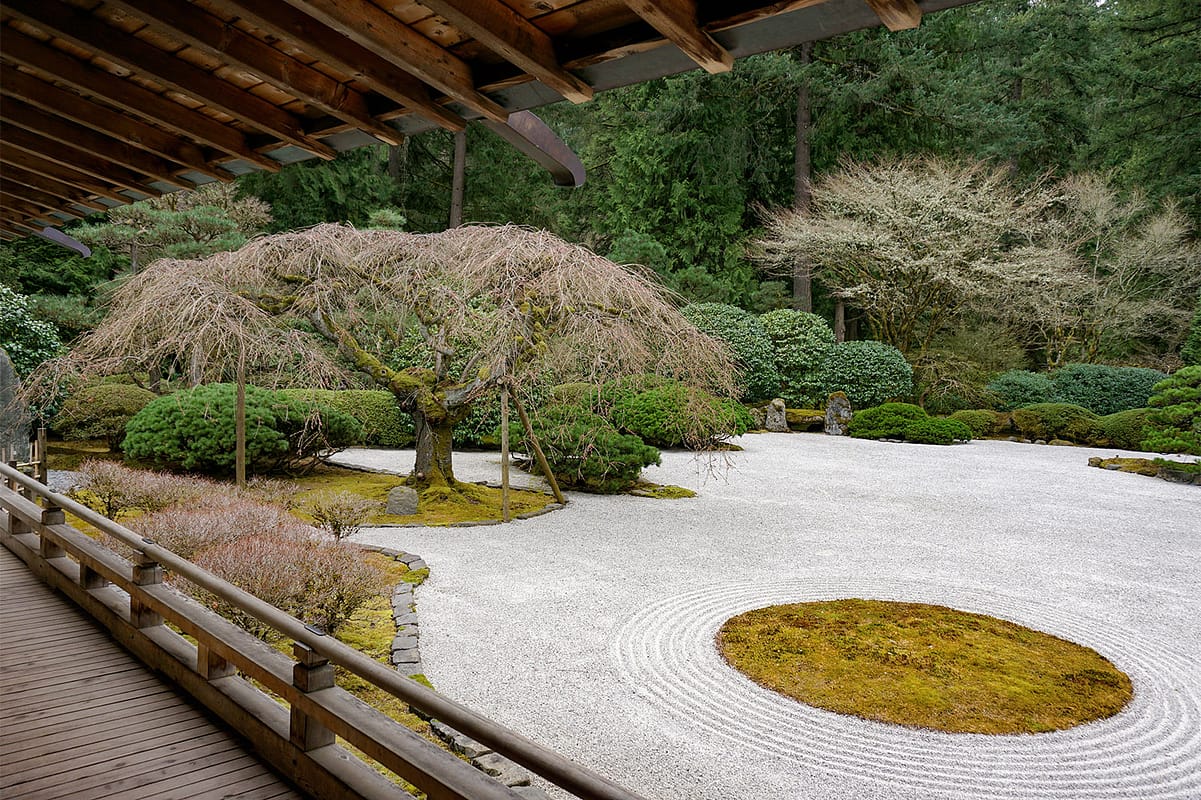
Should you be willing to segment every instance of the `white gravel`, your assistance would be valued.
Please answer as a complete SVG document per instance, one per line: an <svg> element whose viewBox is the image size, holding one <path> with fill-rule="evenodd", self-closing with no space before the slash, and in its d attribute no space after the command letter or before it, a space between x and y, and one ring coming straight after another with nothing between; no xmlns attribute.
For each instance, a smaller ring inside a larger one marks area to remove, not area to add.
<svg viewBox="0 0 1201 800"><path fill-rule="evenodd" d="M509 526L365 530L361 539L421 554L431 566L431 579L417 591L425 669L438 689L655 800L730 800L902 798L1201 798L1201 489L1087 467L1087 457L1115 452L988 441L950 447L879 443L812 434L763 434L744 437L726 475L709 479L691 454L669 453L647 478L697 489L700 497L675 501L571 494L567 509ZM758 687L723 663L712 642L727 617L765 604L861 596L937 603L1008 619L1094 647L1133 677L1136 698L1126 710L1107 720L1052 734L996 737L932 733L864 721L806 707ZM412 453L358 450L342 454L343 461L408 471ZM461 479L498 478L496 454L455 454Z"/></svg>

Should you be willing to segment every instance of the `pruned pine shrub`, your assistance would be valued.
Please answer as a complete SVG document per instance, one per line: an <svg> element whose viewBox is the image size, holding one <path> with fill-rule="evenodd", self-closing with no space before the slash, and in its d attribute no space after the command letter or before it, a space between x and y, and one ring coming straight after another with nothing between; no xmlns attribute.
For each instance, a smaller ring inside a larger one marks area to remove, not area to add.
<svg viewBox="0 0 1201 800"><path fill-rule="evenodd" d="M742 405L727 399L719 398L701 389L672 383L622 399L612 407L610 418L617 428L641 438L645 443L662 448L684 447L690 449L706 449L746 432L753 423L749 413Z"/></svg>
<svg viewBox="0 0 1201 800"><path fill-rule="evenodd" d="M305 505L305 509L317 526L338 541L348 538L358 533L363 525L378 508L380 504L355 493L344 491L323 491L309 498Z"/></svg>
<svg viewBox="0 0 1201 800"><path fill-rule="evenodd" d="M1167 379L1157 384L1148 405L1153 409L1149 419L1149 432L1143 443L1143 449L1156 452L1201 455L1201 365L1183 368Z"/></svg>
<svg viewBox="0 0 1201 800"><path fill-rule="evenodd" d="M868 439L902 438L907 427L913 422L928 418L926 412L918 406L906 403L887 403L855 412L849 426L849 433L852 437Z"/></svg>
<svg viewBox="0 0 1201 800"><path fill-rule="evenodd" d="M354 417L363 427L362 445L390 448L402 448L411 446L414 441L414 425L411 415L400 410L396 398L391 392L380 390L349 390L287 389L281 392L286 396L304 403L331 408Z"/></svg>
<svg viewBox="0 0 1201 800"><path fill-rule="evenodd" d="M1089 443L1093 445L1111 447L1137 451L1142 449L1142 444L1147 436L1153 410L1146 408L1137 408L1118 412L1100 417L1095 424Z"/></svg>
<svg viewBox="0 0 1201 800"><path fill-rule="evenodd" d="M130 419L156 398L156 394L137 386L126 384L103 383L84 387L71 394L64 402L52 423L52 429L66 440L104 439L112 451L119 450L125 435L126 425Z"/></svg>
<svg viewBox="0 0 1201 800"><path fill-rule="evenodd" d="M971 432L973 438L983 438L997 434L998 421L996 412L988 410L960 410L951 414L949 418L965 425Z"/></svg>
<svg viewBox="0 0 1201 800"><path fill-rule="evenodd" d="M950 445L957 441L970 441L973 437L971 429L961 421L948 418L928 418L912 421L906 426L903 433L903 437L907 442L942 445Z"/></svg>
<svg viewBox="0 0 1201 800"><path fill-rule="evenodd" d="M661 463L659 451L635 436L622 434L605 418L584 407L576 405L553 405L540 408L532 415L531 422L552 471L561 485L583 491L607 494L621 492L636 480L644 467ZM520 424L512 426L515 448L531 452Z"/></svg>
<svg viewBox="0 0 1201 800"><path fill-rule="evenodd" d="M890 401L895 401L910 397L913 391L913 370L899 350L881 342L866 340L839 343L832 348L822 367L821 384L825 395L840 391L845 393L854 408L867 408Z"/></svg>
<svg viewBox="0 0 1201 800"><path fill-rule="evenodd" d="M772 343L759 318L750 312L732 305L721 303L694 303L681 308L681 313L703 332L725 343L733 355L743 390L742 400L753 401L773 398L779 392L779 379Z"/></svg>
<svg viewBox="0 0 1201 800"><path fill-rule="evenodd" d="M780 383L779 395L791 408L810 408L821 405L830 392L823 390L822 369L835 345L835 335L825 320L818 315L793 309L779 309L762 314L759 319L772 345L775 368L779 375Z"/></svg>
<svg viewBox="0 0 1201 800"><path fill-rule="evenodd" d="M1146 407L1155 386L1168 376L1158 370L1136 367L1117 367L1099 364L1070 364L1050 373L1054 402L1075 404L1100 415L1105 415L1122 411Z"/></svg>
<svg viewBox="0 0 1201 800"><path fill-rule="evenodd" d="M994 408L1001 411L1008 411L1031 404L1052 402L1054 398L1054 388L1049 378L1045 375L1024 370L1010 370L994 377L987 386L987 390L995 397Z"/></svg>
<svg viewBox="0 0 1201 800"><path fill-rule="evenodd" d="M1061 403L1039 403L1013 410L1012 417L1016 428L1025 438L1047 440L1058 439L1083 444L1088 443L1098 419L1097 415L1085 408L1073 404Z"/></svg>
<svg viewBox="0 0 1201 800"><path fill-rule="evenodd" d="M235 387L229 384L211 384L178 392L151 402L128 422L124 448L128 457L162 469L220 474L232 472L235 459ZM249 471L294 470L310 467L320 459L361 439L362 427L353 417L324 406L301 403L274 391L248 386L246 390L246 447L247 467Z"/></svg>

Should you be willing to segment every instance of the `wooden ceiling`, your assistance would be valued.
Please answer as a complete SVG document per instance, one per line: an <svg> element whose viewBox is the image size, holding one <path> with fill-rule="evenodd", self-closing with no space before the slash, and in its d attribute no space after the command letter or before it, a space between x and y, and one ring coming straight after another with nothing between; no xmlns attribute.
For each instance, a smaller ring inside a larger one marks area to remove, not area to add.
<svg viewBox="0 0 1201 800"><path fill-rule="evenodd" d="M883 23L893 30L916 26L923 14L971 0L793 0L789 2L662 0L193 0L5 0L0 3L0 238L14 238L119 204L314 157L331 160L337 152L372 143L398 144L402 137L438 127L457 132L472 119L503 126L511 113L559 101L586 102L597 92L699 67L714 73L728 70L736 58Z"/></svg>

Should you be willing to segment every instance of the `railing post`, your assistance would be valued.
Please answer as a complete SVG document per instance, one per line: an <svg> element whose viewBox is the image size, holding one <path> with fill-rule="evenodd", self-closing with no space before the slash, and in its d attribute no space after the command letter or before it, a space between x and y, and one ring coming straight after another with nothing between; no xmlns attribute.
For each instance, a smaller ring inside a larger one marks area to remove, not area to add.
<svg viewBox="0 0 1201 800"><path fill-rule="evenodd" d="M293 642L293 655L296 660L293 670L293 685L302 692L307 693L334 687L335 678L334 669L326 659L307 646L299 642ZM335 743L335 733L292 704L290 716L290 738L292 743L306 752Z"/></svg>
<svg viewBox="0 0 1201 800"><path fill-rule="evenodd" d="M39 531L40 543L40 555L45 559L66 557L66 551L59 545L46 536L45 531ZM41 511L40 522L42 526L61 524L65 523L65 514L61 509L53 505L49 505Z"/></svg>
<svg viewBox="0 0 1201 800"><path fill-rule="evenodd" d="M144 586L161 584L163 580L163 571L160 565L142 551L134 551L132 581L137 586ZM163 620L162 616L143 603L139 597L138 592L132 591L130 595L130 621L136 628L145 628L162 624Z"/></svg>
<svg viewBox="0 0 1201 800"><path fill-rule="evenodd" d="M232 676L236 671L235 666L216 654L207 646L201 642L197 642L196 649L197 655L196 672L207 681Z"/></svg>

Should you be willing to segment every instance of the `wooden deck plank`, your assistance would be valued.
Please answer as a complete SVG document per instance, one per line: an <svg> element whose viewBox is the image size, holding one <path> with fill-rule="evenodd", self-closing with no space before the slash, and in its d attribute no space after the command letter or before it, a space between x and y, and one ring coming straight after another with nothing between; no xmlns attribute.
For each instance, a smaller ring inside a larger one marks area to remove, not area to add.
<svg viewBox="0 0 1201 800"><path fill-rule="evenodd" d="M0 546L0 734L0 794L7 800L39 800L132 797L227 798L299 800L302 796L248 752L243 741L219 727L168 684L138 662L65 598L39 582L16 557Z"/></svg>

